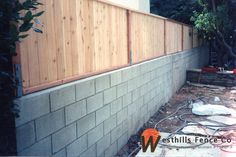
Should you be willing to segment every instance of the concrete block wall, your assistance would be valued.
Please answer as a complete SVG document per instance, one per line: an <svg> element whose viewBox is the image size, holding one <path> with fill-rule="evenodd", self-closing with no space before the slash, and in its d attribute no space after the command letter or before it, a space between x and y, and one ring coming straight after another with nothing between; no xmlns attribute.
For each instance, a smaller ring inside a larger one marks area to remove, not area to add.
<svg viewBox="0 0 236 157"><path fill-rule="evenodd" d="M104 157L110 157L116 154L119 149L126 143L131 135L137 132L140 127L158 110L160 106L167 102L170 98L185 82L187 69L200 67L207 63L207 50L203 47L171 55L162 57L149 61L118 70L74 82L28 95L16 100L19 106L20 112L20 117L16 119L17 147L18 155L76 157L91 157L95 156Z"/></svg>

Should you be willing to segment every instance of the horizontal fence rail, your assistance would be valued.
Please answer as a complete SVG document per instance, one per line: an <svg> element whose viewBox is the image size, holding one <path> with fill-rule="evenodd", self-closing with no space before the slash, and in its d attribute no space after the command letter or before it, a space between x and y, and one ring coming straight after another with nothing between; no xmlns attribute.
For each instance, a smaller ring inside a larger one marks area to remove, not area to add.
<svg viewBox="0 0 236 157"><path fill-rule="evenodd" d="M102 0L42 0L43 5L38 9L46 11L40 18L41 24L37 26L43 30L43 34L37 34L32 31L28 32L30 36L19 44L18 58L13 60L16 63L20 63L22 76L23 88L23 93L26 94L82 78L127 66L150 59L190 49L199 46L199 43L197 31L187 25L155 15L148 14L107 3Z"/></svg>

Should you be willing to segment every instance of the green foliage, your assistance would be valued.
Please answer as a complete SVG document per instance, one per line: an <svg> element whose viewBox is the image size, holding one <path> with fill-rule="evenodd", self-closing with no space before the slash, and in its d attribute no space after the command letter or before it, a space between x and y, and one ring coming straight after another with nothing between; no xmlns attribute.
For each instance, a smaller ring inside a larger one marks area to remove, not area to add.
<svg viewBox="0 0 236 157"><path fill-rule="evenodd" d="M210 40L213 38L215 38L217 32L220 32L224 34L230 34L232 26L230 21L228 12L229 12L227 4L228 3L216 1L217 6L216 7L214 11L213 7L209 7L212 5L211 2L204 1L202 0L198 0L199 6L203 7L203 10L199 12L200 11L195 11L193 16L191 17L191 21L193 21L195 26L199 31L204 38Z"/></svg>
<svg viewBox="0 0 236 157"><path fill-rule="evenodd" d="M43 11L35 13L39 5L43 5L35 0L25 0L23 3L18 0L1 0L0 3L0 106L0 116L7 116L13 113L17 115L15 111L13 100L15 99L15 92L17 87L20 83L15 81L12 63L12 57L16 55L16 43L19 42L28 36L27 32L32 28L36 32L42 33L42 31L35 27L35 20L44 13Z"/></svg>
<svg viewBox="0 0 236 157"><path fill-rule="evenodd" d="M156 14L169 18L182 22L188 24L193 24L191 20L190 22L191 15L192 16L194 11L199 11L201 8L198 4L196 0L175 0L177 1L171 0L151 0L151 12L155 14Z"/></svg>
<svg viewBox="0 0 236 157"><path fill-rule="evenodd" d="M204 37L204 38L208 37L210 38L214 36L215 32L217 29L216 24L216 20L217 16L212 12L209 12L205 11L203 12L194 12L194 14L191 19L191 20L195 22L194 23L195 27L200 31L198 32L202 32L202 33Z"/></svg>
<svg viewBox="0 0 236 157"><path fill-rule="evenodd" d="M16 104L13 102L16 97L16 90L20 85L20 80L15 79L12 60L16 53L16 43L19 42L28 36L27 31L33 28L37 33L42 31L34 27L34 24L37 17L43 14L43 12L35 13L39 5L43 5L35 0L26 0L22 3L17 0L0 0L0 122L1 126L0 133L0 154L4 156L12 156L16 155L15 128L15 117L18 116L18 112Z"/></svg>

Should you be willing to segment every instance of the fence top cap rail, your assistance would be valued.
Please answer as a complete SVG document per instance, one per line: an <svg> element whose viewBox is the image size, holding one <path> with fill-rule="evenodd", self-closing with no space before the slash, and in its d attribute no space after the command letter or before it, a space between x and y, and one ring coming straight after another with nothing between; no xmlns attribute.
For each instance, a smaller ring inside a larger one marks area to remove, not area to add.
<svg viewBox="0 0 236 157"><path fill-rule="evenodd" d="M120 9L125 9L129 11L132 11L133 12L142 14L150 16L161 19L170 21L176 23L190 27L194 27L193 26L177 21L173 19L171 19L161 16L154 14L147 13L142 11L127 7L126 6L117 4L113 2L111 2L107 0L92 0L95 1L103 3L117 7L122 8Z"/></svg>

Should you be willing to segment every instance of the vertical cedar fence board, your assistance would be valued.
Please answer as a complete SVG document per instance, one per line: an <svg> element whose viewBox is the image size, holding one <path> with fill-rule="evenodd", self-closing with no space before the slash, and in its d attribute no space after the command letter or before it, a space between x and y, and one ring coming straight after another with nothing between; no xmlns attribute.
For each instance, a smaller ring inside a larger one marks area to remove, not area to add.
<svg viewBox="0 0 236 157"><path fill-rule="evenodd" d="M132 12L131 31L131 38L132 44L131 48L132 54L132 59L134 63L140 62L151 58L162 56L164 55L164 19L154 17L140 13L136 12Z"/></svg>
<svg viewBox="0 0 236 157"><path fill-rule="evenodd" d="M171 54L177 52L182 51L182 24L177 23L170 21L166 20L166 30L165 28L166 32L166 52L167 54Z"/></svg>
<svg viewBox="0 0 236 157"><path fill-rule="evenodd" d="M28 32L29 36L19 44L20 62L22 71L23 91L26 94L89 76L126 66L131 62L136 63L168 54L190 49L199 45L197 32L188 26L159 16L148 14L107 3L103 0L57 0L42 0L43 4L38 11L44 10L45 12L40 18L41 23L37 26L43 30L43 34L34 33L32 30Z"/></svg>
<svg viewBox="0 0 236 157"><path fill-rule="evenodd" d="M193 46L193 34L192 36L193 32L193 28L185 25L183 27L183 50L188 50L193 48L192 44Z"/></svg>

